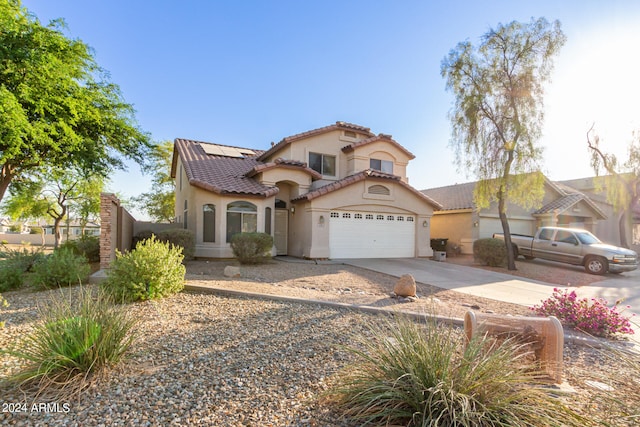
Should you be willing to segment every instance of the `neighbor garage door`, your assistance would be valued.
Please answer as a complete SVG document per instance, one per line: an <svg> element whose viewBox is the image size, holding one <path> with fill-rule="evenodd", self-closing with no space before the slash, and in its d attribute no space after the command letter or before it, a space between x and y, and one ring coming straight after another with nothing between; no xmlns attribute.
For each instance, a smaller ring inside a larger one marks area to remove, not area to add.
<svg viewBox="0 0 640 427"><path fill-rule="evenodd" d="M494 233L502 233L503 231L501 221L498 219L485 217L481 219L480 224L479 237L482 238L492 237ZM516 234L533 235L536 230L533 230L534 224L533 220L527 220L509 219L509 225L511 234Z"/></svg>
<svg viewBox="0 0 640 427"><path fill-rule="evenodd" d="M330 257L334 259L341 258L392 258L415 257L415 217L410 215L349 211L332 211L330 215Z"/></svg>

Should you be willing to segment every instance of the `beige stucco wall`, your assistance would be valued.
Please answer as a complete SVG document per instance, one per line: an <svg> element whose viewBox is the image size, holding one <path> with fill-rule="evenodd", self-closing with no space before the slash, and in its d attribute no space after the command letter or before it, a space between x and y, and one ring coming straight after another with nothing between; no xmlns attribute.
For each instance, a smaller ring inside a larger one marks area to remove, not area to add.
<svg viewBox="0 0 640 427"><path fill-rule="evenodd" d="M439 211L435 212L431 220L431 238L446 238L451 243L461 246L463 253L472 253L472 243L477 237L477 233L478 227L473 227L474 217L474 213L470 210L461 210L457 211Z"/></svg>
<svg viewBox="0 0 640 427"><path fill-rule="evenodd" d="M363 180L333 192L307 202L295 204L295 214L290 217L290 231L295 237L289 249L290 255L301 257L316 258L329 258L329 239L330 227L329 214L331 210L355 210L363 212L379 212L399 214L411 214L416 216L415 251L415 257L427 257L433 254L430 244L431 219L433 214L433 206L410 191L398 184L394 184L387 181L369 180ZM367 188L372 185L384 185L392 190L389 196L374 195L377 198L364 198L363 195L374 196L367 194ZM322 224L320 220L321 216L325 217ZM422 226L426 220L427 226Z"/></svg>
<svg viewBox="0 0 640 427"><path fill-rule="evenodd" d="M406 169L408 163L410 159L405 153L393 145L386 141L377 141L356 148L354 151L346 154L347 166L347 176L370 168L370 159L388 160L393 162L393 174L401 177L404 182L407 182Z"/></svg>
<svg viewBox="0 0 640 427"><path fill-rule="evenodd" d="M271 219L271 230L274 230L274 197L268 198L256 198L236 196L223 196L195 187L191 187L191 191L184 195L188 201L188 229L195 233L196 247L195 256L205 258L232 258L233 254L229 243L226 242L227 219L227 207L230 202L245 201L256 205L257 223L257 232L265 232L265 208L269 206L272 210ZM203 242L204 217L203 205L212 203L215 207L215 242Z"/></svg>
<svg viewBox="0 0 640 427"><path fill-rule="evenodd" d="M359 140L352 138L345 138L342 131L337 130L309 137L302 140L293 142L272 155L267 161L272 161L278 158L301 161L308 164L310 152L336 156L337 176L323 176L327 180L338 180L359 171L369 169L369 159L371 153L376 153L375 158L394 161L394 174L400 176L406 181L406 167L409 159L402 151L388 142L378 141L359 147L353 152L346 154L342 152L342 148Z"/></svg>

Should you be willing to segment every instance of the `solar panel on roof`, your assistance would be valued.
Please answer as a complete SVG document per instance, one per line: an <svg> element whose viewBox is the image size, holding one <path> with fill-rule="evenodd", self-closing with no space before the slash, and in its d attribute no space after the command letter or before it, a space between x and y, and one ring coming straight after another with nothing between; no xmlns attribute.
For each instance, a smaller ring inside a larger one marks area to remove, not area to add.
<svg viewBox="0 0 640 427"><path fill-rule="evenodd" d="M246 156L252 156L256 154L254 151L248 149L232 147L209 144L203 143L199 145L202 147L206 154L218 156L238 158L242 158Z"/></svg>

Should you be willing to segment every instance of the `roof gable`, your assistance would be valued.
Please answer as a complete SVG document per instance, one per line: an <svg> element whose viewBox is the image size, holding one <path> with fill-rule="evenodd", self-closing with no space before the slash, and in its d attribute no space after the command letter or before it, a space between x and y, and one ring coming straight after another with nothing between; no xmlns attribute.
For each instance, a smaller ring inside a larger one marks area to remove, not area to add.
<svg viewBox="0 0 640 427"><path fill-rule="evenodd" d="M309 201L357 183L366 179L370 179L382 181L391 181L405 188L437 209L441 209L442 205L428 196L424 194L402 181L401 177L370 169L354 174L342 179L323 186L307 193L299 196L292 200L292 202Z"/></svg>
<svg viewBox="0 0 640 427"><path fill-rule="evenodd" d="M260 155L259 155L258 160L263 161L292 143L304 139L314 136L337 130L354 131L365 134L370 137L376 136L368 128L358 125L340 121L337 121L335 124L297 134L283 138L282 140Z"/></svg>
<svg viewBox="0 0 640 427"><path fill-rule="evenodd" d="M355 151L357 148L371 144L375 142L383 141L391 144L397 148L402 152L410 159L414 159L416 157L404 147L393 139L392 139L391 135L383 134L381 134L362 140L353 143L345 146L341 150L346 153Z"/></svg>

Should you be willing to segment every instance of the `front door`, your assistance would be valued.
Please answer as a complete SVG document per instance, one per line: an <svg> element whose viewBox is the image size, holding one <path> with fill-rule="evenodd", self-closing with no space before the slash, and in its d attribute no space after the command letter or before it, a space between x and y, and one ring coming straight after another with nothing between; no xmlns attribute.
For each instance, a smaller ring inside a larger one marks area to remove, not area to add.
<svg viewBox="0 0 640 427"><path fill-rule="evenodd" d="M288 231L288 209L275 209L275 217L274 242L276 249L276 255L287 255Z"/></svg>

